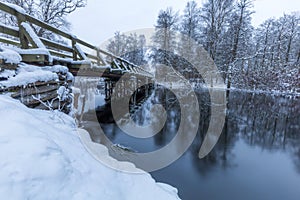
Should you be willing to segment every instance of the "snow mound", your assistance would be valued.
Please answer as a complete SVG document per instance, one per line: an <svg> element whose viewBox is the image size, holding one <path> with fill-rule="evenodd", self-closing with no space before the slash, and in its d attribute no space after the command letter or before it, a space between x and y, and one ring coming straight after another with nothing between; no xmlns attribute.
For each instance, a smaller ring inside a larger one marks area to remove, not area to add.
<svg viewBox="0 0 300 200"><path fill-rule="evenodd" d="M5 63L12 64L19 64L21 62L22 58L17 52L4 48L0 46L0 59L3 59Z"/></svg>
<svg viewBox="0 0 300 200"><path fill-rule="evenodd" d="M17 73L17 75L8 79L8 80L1 82L1 86L2 85L6 87L11 87L22 86L37 82L39 81L44 82L52 81L58 80L58 76L57 74L50 71L46 71L41 67L39 67L25 64L21 63L23 64L20 64Z"/></svg>
<svg viewBox="0 0 300 200"><path fill-rule="evenodd" d="M149 174L145 173L133 174L119 172L105 166L92 157L86 150L79 138L74 120L64 113L29 109L16 100L4 95L0 95L0 125L1 129L0 134L0 164L1 168L0 173L0 196L4 199L87 199L123 200L158 199L168 200L171 199L179 199L177 195L177 190L164 184L156 183Z"/></svg>
<svg viewBox="0 0 300 200"><path fill-rule="evenodd" d="M16 72L13 70L5 70L7 69L3 70L4 71L0 72L0 77L3 78L7 78L7 79L16 75Z"/></svg>
<svg viewBox="0 0 300 200"><path fill-rule="evenodd" d="M47 66L43 67L43 70L49 71L57 73L67 74L69 71L69 69L65 66L57 65L53 65L55 66Z"/></svg>

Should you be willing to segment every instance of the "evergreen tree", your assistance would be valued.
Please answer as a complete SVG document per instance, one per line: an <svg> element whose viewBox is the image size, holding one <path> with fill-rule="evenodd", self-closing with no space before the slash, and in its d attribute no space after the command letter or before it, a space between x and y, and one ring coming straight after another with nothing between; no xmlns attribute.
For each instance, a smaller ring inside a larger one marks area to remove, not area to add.
<svg viewBox="0 0 300 200"><path fill-rule="evenodd" d="M174 12L172 8L170 7L165 10L161 10L159 13L156 25L155 24L155 29L156 31L153 40L156 45L157 48L162 49L168 51L174 51L176 44L175 37L176 39L175 31L179 30L178 29L178 21L179 17L178 16L178 12Z"/></svg>

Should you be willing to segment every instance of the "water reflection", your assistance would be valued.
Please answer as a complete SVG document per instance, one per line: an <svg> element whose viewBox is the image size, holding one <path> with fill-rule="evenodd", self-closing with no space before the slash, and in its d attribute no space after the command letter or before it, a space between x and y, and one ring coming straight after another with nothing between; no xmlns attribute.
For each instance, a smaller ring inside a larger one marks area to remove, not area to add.
<svg viewBox="0 0 300 200"><path fill-rule="evenodd" d="M183 156L171 165L161 170L151 173L156 180L168 183L178 188L181 199L296 199L300 197L300 172L300 98L287 98L269 95L238 92L230 92L228 109L222 134L213 150L204 159L199 159L198 155L199 149L205 137L210 121L210 100L208 92L204 90L198 90L197 95L200 107L200 122L197 136L193 143ZM102 111L98 113L98 118L107 137L115 143L129 147L138 152L147 152L156 150L165 146L174 138L179 126L181 110L178 101L171 92L163 89L157 89L149 99L137 110L130 115L137 124L144 125L149 122L149 111L153 104L162 104L166 110L167 120L162 130L152 138L144 139L138 139L128 136L115 126L113 119L109 114L109 106L103 107ZM184 130L187 134L182 136L176 145L178 152L188 137L189 126L194 126L192 119L189 125L185 125ZM90 131L94 141L105 143L105 138L97 133L91 124L85 127ZM118 159L122 159L118 152L111 149L110 153Z"/></svg>

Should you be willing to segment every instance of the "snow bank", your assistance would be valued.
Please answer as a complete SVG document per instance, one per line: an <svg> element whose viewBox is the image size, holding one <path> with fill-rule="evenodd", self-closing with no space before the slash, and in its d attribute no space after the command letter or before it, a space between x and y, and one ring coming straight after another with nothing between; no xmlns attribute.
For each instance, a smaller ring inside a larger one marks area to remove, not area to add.
<svg viewBox="0 0 300 200"><path fill-rule="evenodd" d="M14 64L19 64L21 62L22 58L19 54L14 51L13 51L9 49L4 48L0 46L0 59L3 59L5 63Z"/></svg>
<svg viewBox="0 0 300 200"><path fill-rule="evenodd" d="M84 65L90 65L93 63L89 60L81 60L75 61L71 58L63 58L55 56L52 56L53 59L57 61L66 62L73 64Z"/></svg>
<svg viewBox="0 0 300 200"><path fill-rule="evenodd" d="M65 66L57 65L53 65L55 66L47 66L43 67L43 70L49 71L57 73L67 74L69 71L69 69Z"/></svg>
<svg viewBox="0 0 300 200"><path fill-rule="evenodd" d="M77 130L73 119L63 113L29 109L17 101L7 96L0 95L0 125L1 129L0 134L0 164L1 168L0 173L0 196L4 199L79 199L128 200L178 199L177 194L177 190L169 186L156 183L148 173L133 174L121 173L103 165L92 157L83 146L77 134Z"/></svg>
<svg viewBox="0 0 300 200"><path fill-rule="evenodd" d="M0 72L0 77L3 78L7 78L7 79L16 75L15 71L13 70L5 70L7 69L3 70L4 71Z"/></svg>
<svg viewBox="0 0 300 200"><path fill-rule="evenodd" d="M23 64L20 64L16 76L10 78L6 81L1 82L1 86L2 85L6 87L21 86L37 82L39 81L44 82L53 81L58 80L58 76L56 73L49 71L44 70L42 67L39 67L25 64L21 63Z"/></svg>
<svg viewBox="0 0 300 200"><path fill-rule="evenodd" d="M57 81L58 81L58 77L57 73L67 74L67 80L73 80L74 78L72 74L69 71L67 67L59 65L41 67L27 64L23 63L21 63L18 68L16 72L7 70L1 73L0 72L1 77L5 77L10 78L6 81L2 81L0 84L6 87L21 86L33 83L40 81L40 82Z"/></svg>

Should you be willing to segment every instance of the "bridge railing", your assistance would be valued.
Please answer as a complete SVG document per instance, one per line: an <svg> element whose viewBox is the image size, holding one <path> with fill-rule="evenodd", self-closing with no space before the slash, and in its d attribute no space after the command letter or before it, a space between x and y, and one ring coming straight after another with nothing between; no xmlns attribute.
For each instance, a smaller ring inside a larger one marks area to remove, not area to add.
<svg viewBox="0 0 300 200"><path fill-rule="evenodd" d="M20 47L23 51L19 54L21 54L24 62L40 62L51 63L54 61L70 61L75 65L84 63L91 66L104 66L111 65L112 70L117 71L138 73L147 76L152 76L152 74L140 67L120 57L116 56L89 43L82 40L67 32L54 27L46 23L27 14L20 8L11 4L0 2L0 10L15 17L19 27L11 27L0 23L0 33L10 36L12 39L5 37L0 37L0 42L3 43ZM69 45L67 44L55 42L45 38L37 36L33 28L34 26L38 27L60 36L68 41ZM82 51L81 47L83 47L89 51L89 53ZM110 58L107 61L106 58Z"/></svg>

